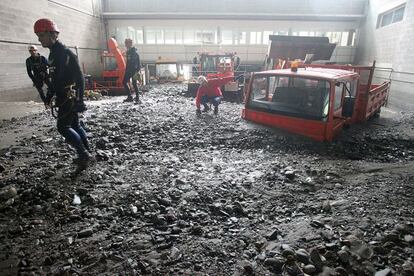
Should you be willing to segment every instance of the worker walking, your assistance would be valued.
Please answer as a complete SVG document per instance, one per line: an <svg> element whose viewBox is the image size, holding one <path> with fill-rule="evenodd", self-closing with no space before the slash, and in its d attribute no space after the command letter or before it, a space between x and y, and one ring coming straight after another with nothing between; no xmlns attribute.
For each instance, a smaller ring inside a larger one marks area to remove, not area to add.
<svg viewBox="0 0 414 276"><path fill-rule="evenodd" d="M45 103L46 97L42 87L46 84L48 90L50 86L50 83L48 77L48 62L46 58L38 53L36 45L31 45L27 48L30 54L30 57L26 59L26 65L27 73L37 90L42 101Z"/></svg>
<svg viewBox="0 0 414 276"><path fill-rule="evenodd" d="M87 110L83 101L84 85L84 78L76 55L58 40L59 31L57 25L52 21L48 19L38 19L34 25L34 31L38 37L38 39L42 46L50 49L49 60L49 72L51 80L51 86L45 100L46 104L50 107L53 96L56 96L56 106L58 107L57 118L57 128L60 134L65 138L67 142L77 150L78 158L74 160L77 165L76 174L86 169L89 164L92 160L92 156L89 152L89 146L87 136L85 131L80 124L78 113Z"/></svg>
<svg viewBox="0 0 414 276"><path fill-rule="evenodd" d="M214 114L217 115L218 113L218 107L221 102L222 94L220 87L221 86L233 80L235 78L232 76L220 78L207 79L207 78L203 76L199 76L197 81L200 85L197 92L196 97L196 114L199 115L201 114L201 103L204 107L203 112L207 112L211 109L208 104L212 104L214 107Z"/></svg>
<svg viewBox="0 0 414 276"><path fill-rule="evenodd" d="M140 62L140 58L136 48L132 46L133 41L129 38L125 38L125 45L127 49L126 56L126 68L124 77L123 82L125 89L129 96L123 102L132 102L133 100L131 89L129 86L132 77L132 85L135 91L136 96L135 97L135 103L140 103L139 94L139 90L137 84L137 79L133 76L135 76L139 73L141 66Z"/></svg>

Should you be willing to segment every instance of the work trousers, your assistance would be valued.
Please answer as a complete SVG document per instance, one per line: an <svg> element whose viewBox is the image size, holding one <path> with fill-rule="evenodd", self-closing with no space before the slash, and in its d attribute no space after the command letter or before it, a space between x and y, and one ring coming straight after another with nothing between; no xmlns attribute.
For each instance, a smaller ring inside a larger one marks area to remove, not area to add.
<svg viewBox="0 0 414 276"><path fill-rule="evenodd" d="M70 99L66 98L61 100L59 105L57 123L57 128L59 133L65 138L67 143L74 147L80 157L87 155L87 151L89 150L89 145L86 133L80 123L78 113L74 109L74 99Z"/></svg>
<svg viewBox="0 0 414 276"><path fill-rule="evenodd" d="M37 90L42 101L45 103L46 97L44 92L43 89L44 84L46 84L48 90L49 88L49 83L50 85L49 81L45 80L38 80L37 82L36 80L35 86Z"/></svg>
<svg viewBox="0 0 414 276"><path fill-rule="evenodd" d="M124 76L123 83L125 89L128 95L132 97L132 94L130 89L128 85L128 84L132 77L132 83L132 84L134 88L136 95L137 98L139 96L139 92L136 80L133 77L135 74L135 72L130 72L126 71Z"/></svg>
<svg viewBox="0 0 414 276"><path fill-rule="evenodd" d="M213 104L214 107L217 107L221 102L221 97L215 96L210 97L206 95L205 95L201 97L201 104L206 105L209 103Z"/></svg>

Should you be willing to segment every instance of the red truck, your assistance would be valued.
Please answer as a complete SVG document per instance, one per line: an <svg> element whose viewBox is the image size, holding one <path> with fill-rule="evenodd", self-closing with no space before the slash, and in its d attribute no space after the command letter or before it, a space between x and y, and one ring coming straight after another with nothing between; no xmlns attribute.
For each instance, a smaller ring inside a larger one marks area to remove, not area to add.
<svg viewBox="0 0 414 276"><path fill-rule="evenodd" d="M271 70L257 73L253 73L247 87L245 106L242 112L242 117L247 120L266 125L283 129L321 141L332 141L344 126L365 121L379 112L382 106L386 104L389 92L390 82L385 82L381 84L371 84L374 67L329 65L309 65L298 68L296 72L291 69Z"/></svg>

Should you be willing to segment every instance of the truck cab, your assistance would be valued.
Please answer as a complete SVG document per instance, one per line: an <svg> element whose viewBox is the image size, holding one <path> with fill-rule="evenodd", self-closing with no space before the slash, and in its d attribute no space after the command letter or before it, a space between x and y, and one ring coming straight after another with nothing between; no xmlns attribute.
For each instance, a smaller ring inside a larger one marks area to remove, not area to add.
<svg viewBox="0 0 414 276"><path fill-rule="evenodd" d="M306 136L319 141L332 141L339 133L344 125L364 121L378 112L381 106L385 104L389 88L389 83L385 83L380 86L371 87L370 83L366 85L361 82L360 75L356 67L349 66L348 70L337 68L330 68L326 66L322 67L312 66L299 68L295 71L290 69L272 70L253 73L248 84L244 108L242 112L242 117L247 120L273 127L284 129L294 133Z"/></svg>

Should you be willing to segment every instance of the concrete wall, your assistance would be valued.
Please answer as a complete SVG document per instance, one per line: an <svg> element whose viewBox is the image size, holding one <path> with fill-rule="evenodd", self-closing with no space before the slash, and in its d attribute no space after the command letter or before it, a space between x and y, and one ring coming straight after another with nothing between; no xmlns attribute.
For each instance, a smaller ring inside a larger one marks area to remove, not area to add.
<svg viewBox="0 0 414 276"><path fill-rule="evenodd" d="M145 0L103 0L104 11L113 13L122 12L135 13L144 15L150 13L155 14L160 13L165 18L170 14L188 15L195 14L199 17L204 15L211 14L218 16L225 14L227 19L234 15L241 14L246 15L250 14L260 18L271 15L282 15L286 16L291 15L299 15L306 16L310 15L327 16L337 16L342 15L349 17L352 15L361 15L364 11L366 0L291 0L289 1L275 0L238 1L230 0L216 0L204 1L182 0L177 1L153 0L149 1Z"/></svg>
<svg viewBox="0 0 414 276"><path fill-rule="evenodd" d="M0 5L0 57L0 101L39 100L36 89L32 87L32 83L26 72L25 61L29 54L26 47L30 44L37 44L41 55L49 56L49 50L42 48L33 32L33 23L40 18L50 18L56 22L60 30L60 40L75 51L74 47L78 46L78 53L81 64L86 69L87 73L100 74L100 53L103 41L103 30L100 18L101 10L101 0L61 0L57 1L47 0L1 0Z"/></svg>
<svg viewBox="0 0 414 276"><path fill-rule="evenodd" d="M369 3L367 16L365 21L362 25L359 40L359 46L356 55L356 60L361 64L368 64L375 60L378 68L375 75L377 81L392 80L389 104L391 107L403 110L413 110L414 106L414 53L413 49L414 41L414 1L410 0L371 0ZM379 28L377 28L378 15L379 15L404 3L406 4L404 16L402 21Z"/></svg>

